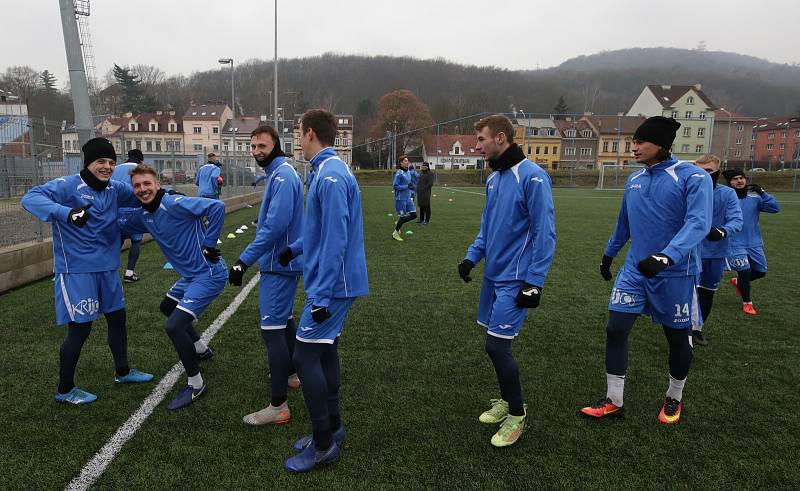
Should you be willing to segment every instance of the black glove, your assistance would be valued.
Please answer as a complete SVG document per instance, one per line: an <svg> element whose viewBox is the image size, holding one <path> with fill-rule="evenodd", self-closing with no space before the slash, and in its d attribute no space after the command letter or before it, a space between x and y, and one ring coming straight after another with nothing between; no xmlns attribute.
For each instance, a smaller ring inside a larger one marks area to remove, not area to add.
<svg viewBox="0 0 800 491"><path fill-rule="evenodd" d="M641 273L641 274L647 278L652 278L668 267L674 265L674 261L670 258L662 253L658 253L649 256L637 264L637 268Z"/></svg>
<svg viewBox="0 0 800 491"><path fill-rule="evenodd" d="M458 273L462 280L466 283L472 281L470 274L471 270L474 268L474 264L470 259L465 259L458 264Z"/></svg>
<svg viewBox="0 0 800 491"><path fill-rule="evenodd" d="M176 189L168 189L167 191L166 189L166 194L171 195L177 195L186 196L186 194L175 190Z"/></svg>
<svg viewBox="0 0 800 491"><path fill-rule="evenodd" d="M202 248L202 252L205 258L210 262L214 263L218 262L221 256L221 251L214 247L209 247L205 246Z"/></svg>
<svg viewBox="0 0 800 491"><path fill-rule="evenodd" d="M603 254L601 261L600 269L600 273L602 277L606 282L612 279L612 274L610 268L614 258Z"/></svg>
<svg viewBox="0 0 800 491"><path fill-rule="evenodd" d="M290 262L295 256L291 249L292 248L287 247L281 251L278 258L279 263L284 267L288 266Z"/></svg>
<svg viewBox="0 0 800 491"><path fill-rule="evenodd" d="M724 228L712 227L709 233L707 234L706 239L713 242L719 241L726 237L727 233Z"/></svg>
<svg viewBox="0 0 800 491"><path fill-rule="evenodd" d="M87 222L90 216L88 210L92 205L90 202L89 204L71 209L68 215L68 222L75 226L79 227L83 227Z"/></svg>
<svg viewBox="0 0 800 491"><path fill-rule="evenodd" d="M251 184L252 187L256 187L256 185L257 185L255 181L254 180Z"/></svg>
<svg viewBox="0 0 800 491"><path fill-rule="evenodd" d="M229 279L228 277L229 284L236 286L241 286L243 278L245 272L249 267L241 261L237 259L233 266L229 269Z"/></svg>
<svg viewBox="0 0 800 491"><path fill-rule="evenodd" d="M755 192L760 195L761 195L765 192L763 188L760 186L756 184L750 184L748 187L749 190Z"/></svg>
<svg viewBox="0 0 800 491"><path fill-rule="evenodd" d="M331 313L327 307L316 306L312 304L311 311L312 318L315 322L319 324L323 322L330 317L331 317Z"/></svg>
<svg viewBox="0 0 800 491"><path fill-rule="evenodd" d="M541 299L542 288L537 286L532 285L526 282L520 289L515 299L516 305L521 308L528 308L530 309L538 307Z"/></svg>

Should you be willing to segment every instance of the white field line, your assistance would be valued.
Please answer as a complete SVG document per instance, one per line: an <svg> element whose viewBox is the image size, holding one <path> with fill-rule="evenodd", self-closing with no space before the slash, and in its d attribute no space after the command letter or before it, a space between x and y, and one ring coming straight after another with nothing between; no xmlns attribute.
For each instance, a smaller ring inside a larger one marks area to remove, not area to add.
<svg viewBox="0 0 800 491"><path fill-rule="evenodd" d="M171 368L137 410L116 432L108 441L81 470L80 474L76 477L66 486L65 490L86 490L96 482L124 445L136 432L173 387L184 372L183 365L179 362ZM209 343L220 329L238 309L259 280L259 276L257 273L226 308L201 335L204 342Z"/></svg>

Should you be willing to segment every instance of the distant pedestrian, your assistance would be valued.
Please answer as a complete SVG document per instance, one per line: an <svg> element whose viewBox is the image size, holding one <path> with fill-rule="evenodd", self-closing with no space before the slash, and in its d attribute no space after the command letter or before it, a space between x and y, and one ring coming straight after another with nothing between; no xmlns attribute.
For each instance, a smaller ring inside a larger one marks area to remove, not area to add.
<svg viewBox="0 0 800 491"><path fill-rule="evenodd" d="M417 185L417 200L420 211L419 223L425 225L429 224L431 213L431 193L434 182L434 176L432 172L430 172L429 164L426 162L421 165L421 173Z"/></svg>

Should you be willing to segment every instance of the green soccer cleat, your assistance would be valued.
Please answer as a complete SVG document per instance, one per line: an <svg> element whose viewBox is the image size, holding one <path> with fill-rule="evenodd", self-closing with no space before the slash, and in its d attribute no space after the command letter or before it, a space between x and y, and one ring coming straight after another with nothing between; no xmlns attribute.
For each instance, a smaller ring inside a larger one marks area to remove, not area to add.
<svg viewBox="0 0 800 491"><path fill-rule="evenodd" d="M507 402L501 399L491 399L490 402L492 407L488 410L484 412L479 416L479 420L481 423L492 424L500 423L509 416L509 407Z"/></svg>
<svg viewBox="0 0 800 491"><path fill-rule="evenodd" d="M524 431L526 423L526 415L518 416L508 415L498 431L491 439L491 444L496 447L504 447L512 445L516 442Z"/></svg>
<svg viewBox="0 0 800 491"><path fill-rule="evenodd" d="M403 241L403 239L400 235L400 233L396 230L395 230L392 235L392 238L397 241Z"/></svg>

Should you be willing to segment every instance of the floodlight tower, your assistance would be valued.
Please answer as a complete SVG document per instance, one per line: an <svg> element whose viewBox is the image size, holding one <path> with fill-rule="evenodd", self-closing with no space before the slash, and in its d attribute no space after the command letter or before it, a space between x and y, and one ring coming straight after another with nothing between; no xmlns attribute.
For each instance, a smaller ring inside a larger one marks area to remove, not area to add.
<svg viewBox="0 0 800 491"><path fill-rule="evenodd" d="M94 131L89 93L88 82L81 41L78 18L83 18L83 24L89 13L89 0L59 0L59 3L69 75L71 92L75 116L75 125L80 146L94 136ZM88 26L84 25L84 39L88 44ZM91 45L87 44L88 52L91 52ZM93 65L93 57L90 53L91 64Z"/></svg>

